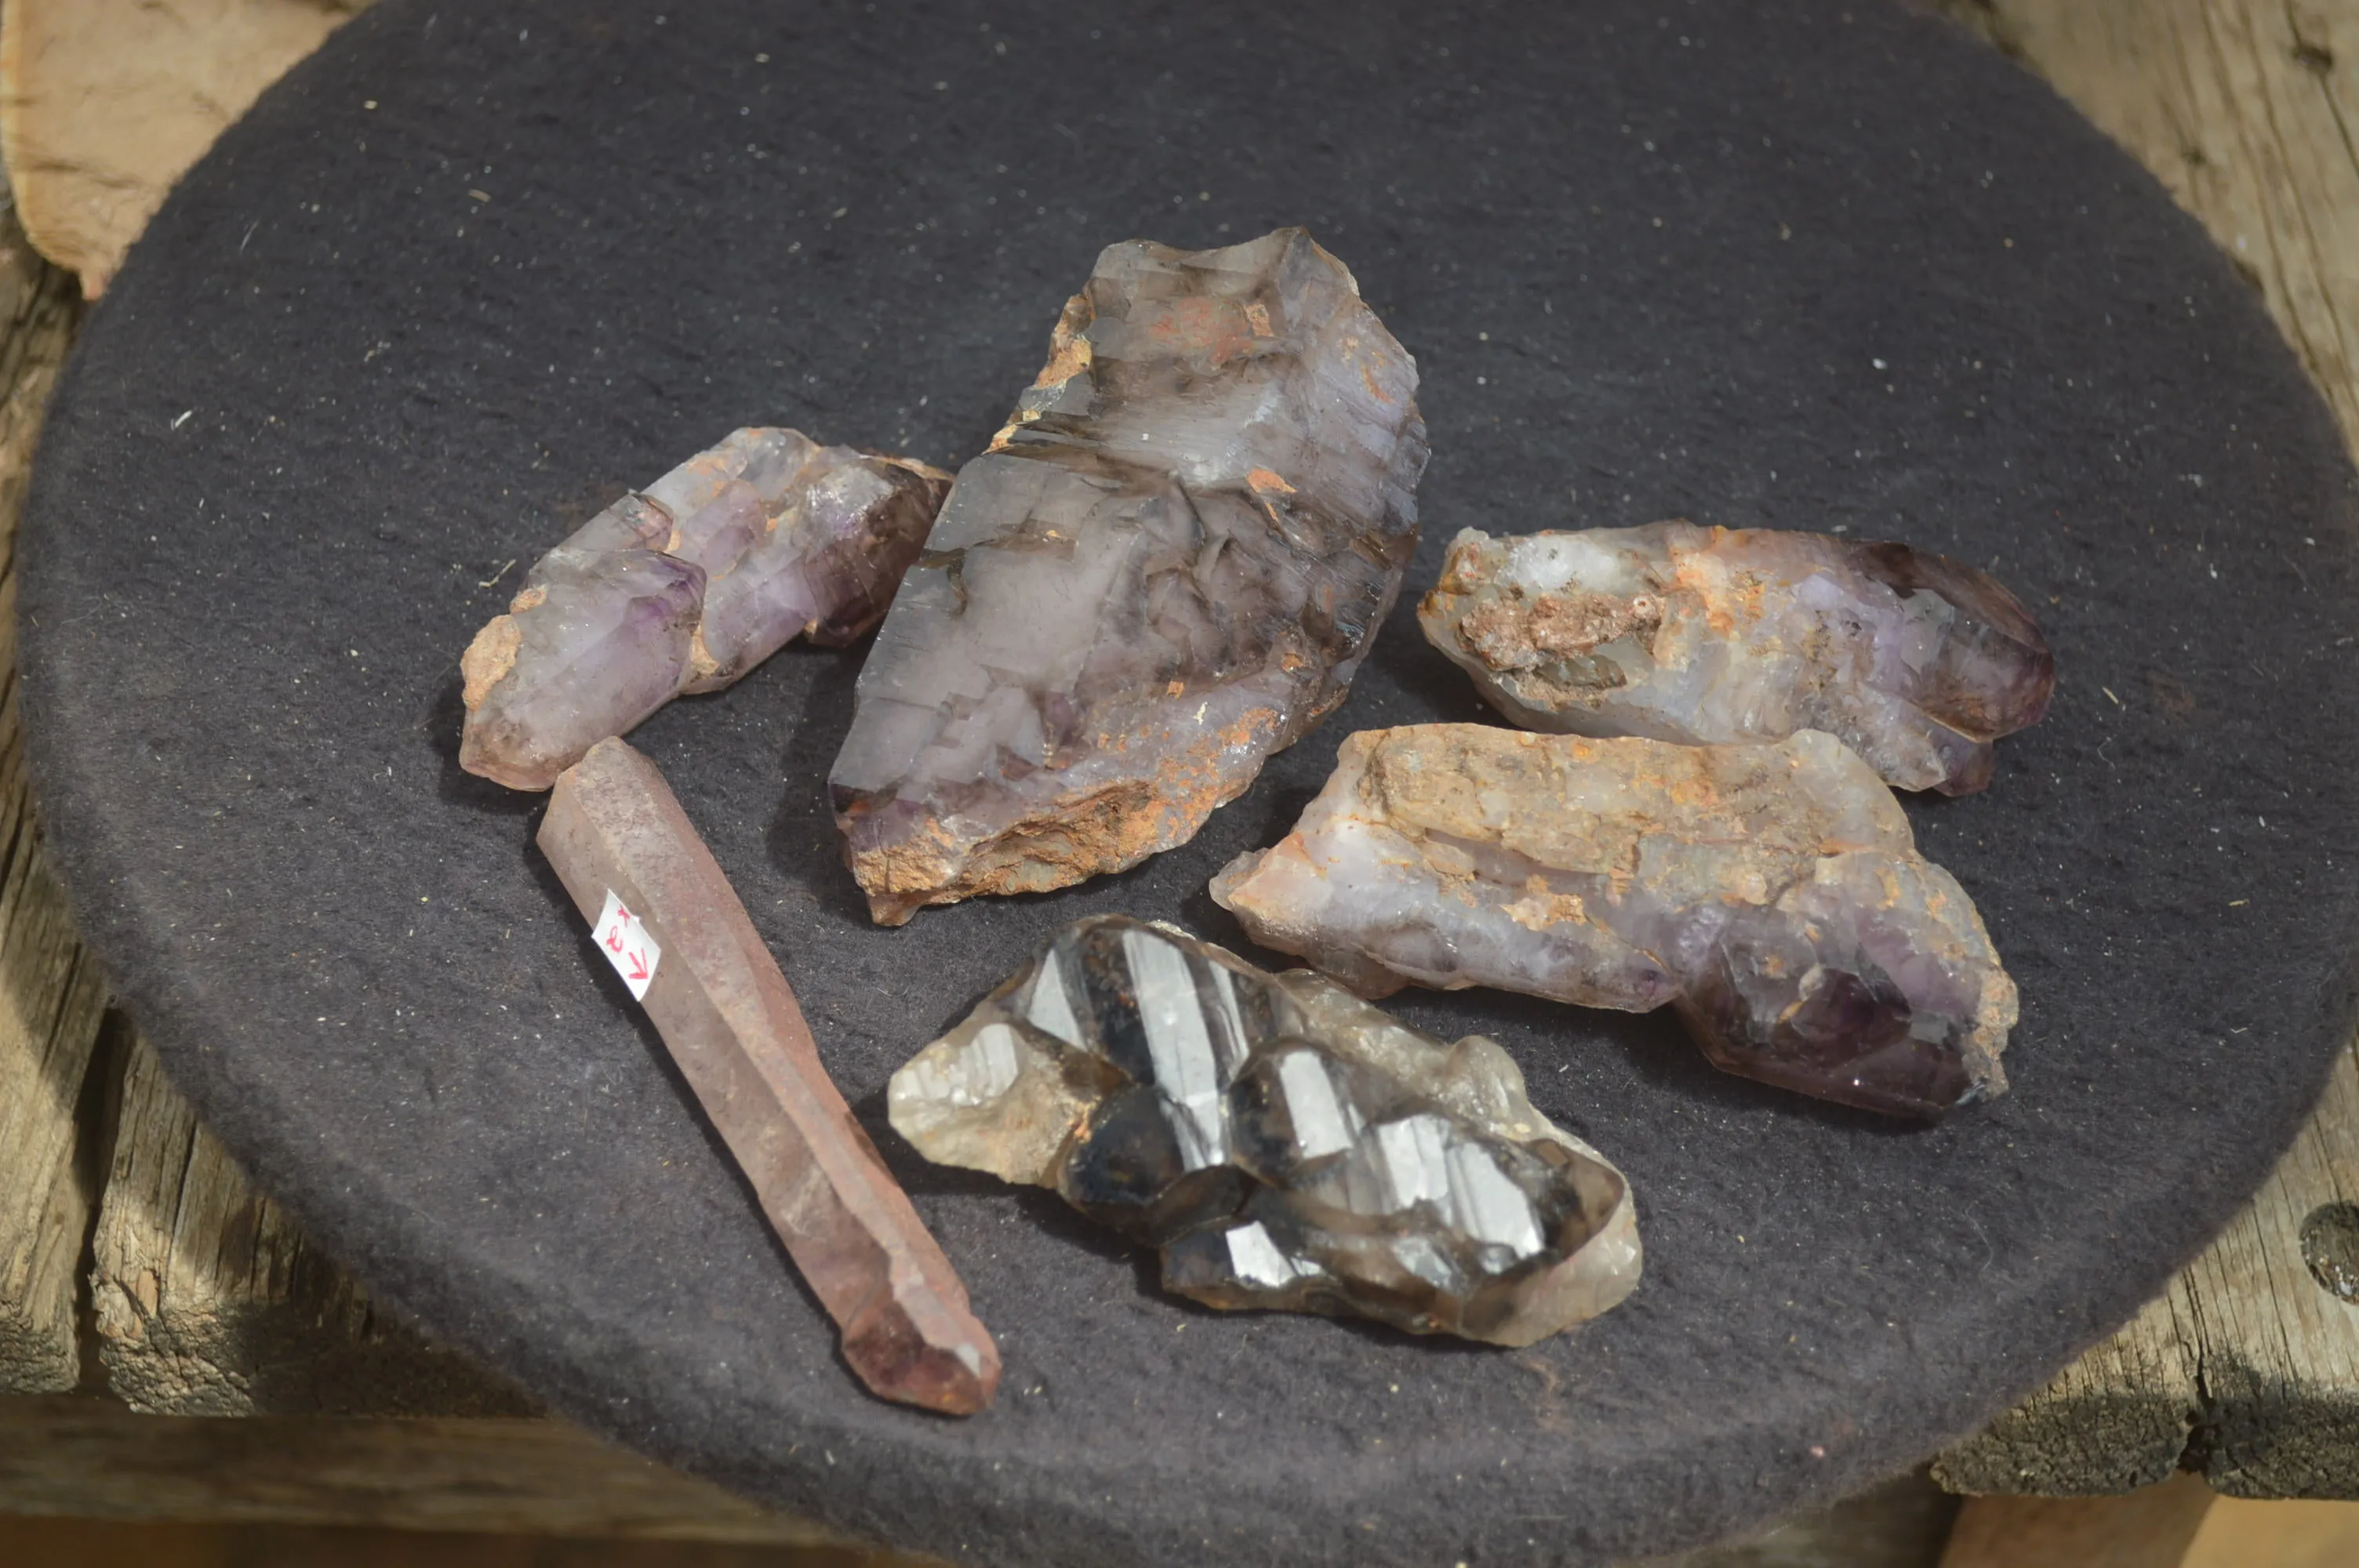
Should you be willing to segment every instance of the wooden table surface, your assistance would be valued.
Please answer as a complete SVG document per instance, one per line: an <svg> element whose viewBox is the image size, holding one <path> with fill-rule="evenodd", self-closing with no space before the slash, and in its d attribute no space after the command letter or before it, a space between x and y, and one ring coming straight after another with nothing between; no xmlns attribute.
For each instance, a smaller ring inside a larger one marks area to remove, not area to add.
<svg viewBox="0 0 2359 1568"><path fill-rule="evenodd" d="M13 532L50 383L81 319L75 278L38 255L11 214L0 220L0 1511L327 1520L811 1542L818 1533L538 1418L528 1397L391 1321L253 1188L166 1083L74 935L33 820L18 733L13 651ZM2190 1468L2220 1493L2244 1498L2359 1498L2359 1058L2347 1049L2318 1113L2252 1206L2139 1316L2014 1411L1939 1457L1932 1476L1955 1492L2072 1497L2128 1492ZM2206 225L2263 297L2359 450L2359 0L1943 0L1935 7L2038 72L2137 157ZM1879 1503L1896 1541L1934 1529L1921 1495L1888 1492ZM1929 1561L1825 1555L1814 1562Z"/></svg>

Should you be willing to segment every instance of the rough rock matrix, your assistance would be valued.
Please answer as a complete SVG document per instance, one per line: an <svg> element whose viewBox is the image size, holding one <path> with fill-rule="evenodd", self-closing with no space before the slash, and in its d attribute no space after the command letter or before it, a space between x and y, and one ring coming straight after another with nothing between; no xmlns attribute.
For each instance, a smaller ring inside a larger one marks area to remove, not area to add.
<svg viewBox="0 0 2359 1568"><path fill-rule="evenodd" d="M1365 996L1383 996L1409 982L1443 989L1486 985L1585 1005L1640 1011L1672 1003L1716 1066L1794 1090L1890 1114L1927 1117L2005 1091L1999 1057L2017 1014L2017 996L1968 896L1948 872L1920 857L1898 802L1858 756L1825 732L1803 730L1772 745L1684 746L1647 740L1538 736L1486 726L1434 724L1354 734L1343 744L1337 770L1287 838L1269 850L1241 856L1215 878L1212 892L1261 945L1302 956Z"/></svg>
<svg viewBox="0 0 2359 1568"><path fill-rule="evenodd" d="M677 694L719 690L799 634L822 645L843 645L864 634L882 616L948 489L950 476L916 462L816 443L792 428L745 428L601 513L536 564L507 611L482 628L463 655L462 767L518 789L542 790L600 740L626 733Z"/></svg>
<svg viewBox="0 0 2359 1568"><path fill-rule="evenodd" d="M1224 249L1189 254L1138 241L1109 247L1055 328L1049 362L986 453L965 465L860 675L856 716L830 780L848 860L880 924L901 924L919 907L988 893L1041 892L1127 867L1192 837L1211 811L1245 789L1263 763L1340 702L1397 590L1417 536L1414 489L1428 455L1413 362L1359 297L1352 275L1297 228Z"/></svg>
<svg viewBox="0 0 2359 1568"><path fill-rule="evenodd" d="M793 993L727 881L653 764L623 741L604 740L557 780L537 841L579 909L617 955L617 963L810 1288L840 1327L844 1359L878 1396L950 1414L970 1414L990 1404L1002 1369L995 1341L971 1311L964 1287L829 1077Z"/></svg>
<svg viewBox="0 0 2359 1568"><path fill-rule="evenodd" d="M1995 767L1994 740L2038 721L2053 689L2053 659L2037 625L2012 594L1983 571L1900 545L1770 530L1731 530L1669 521L1637 528L1542 533L1497 540L1471 529L1455 538L1438 585L1420 604L1420 623L1432 644L1470 673L1485 697L1514 722L1534 730L1702 743L1773 741L1807 728L1829 731L1861 753L1892 786L1965 795L1987 786Z"/></svg>
<svg viewBox="0 0 2359 1568"><path fill-rule="evenodd" d="M1450 1044L1403 1025L1307 970L1272 976L1173 927L1103 915L1069 925L1036 959L893 1076L887 1099L893 1126L930 1159L1045 1186L1134 1241L1161 1248L1165 1287L1212 1305L1362 1315L1405 1328L1520 1346L1606 1311L1635 1289L1642 1260L1627 1182L1593 1150L1554 1127L1528 1103L1519 1069L1497 1044L1478 1036Z"/></svg>

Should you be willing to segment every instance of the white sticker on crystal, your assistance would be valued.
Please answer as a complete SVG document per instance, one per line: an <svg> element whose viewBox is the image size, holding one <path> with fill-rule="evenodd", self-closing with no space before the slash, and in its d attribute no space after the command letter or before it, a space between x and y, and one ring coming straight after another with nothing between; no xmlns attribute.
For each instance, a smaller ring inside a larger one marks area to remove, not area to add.
<svg viewBox="0 0 2359 1568"><path fill-rule="evenodd" d="M1192 972L1183 953L1165 938L1153 933L1132 930L1124 933L1124 951L1159 1093L1169 1107L1171 1124L1185 1171L1202 1169L1225 1161L1228 1153L1220 1075Z"/></svg>
<svg viewBox="0 0 2359 1568"><path fill-rule="evenodd" d="M636 1000L644 1000L660 960L660 947L647 933L639 917L625 907L614 891L608 890L599 916L593 926L593 936Z"/></svg>

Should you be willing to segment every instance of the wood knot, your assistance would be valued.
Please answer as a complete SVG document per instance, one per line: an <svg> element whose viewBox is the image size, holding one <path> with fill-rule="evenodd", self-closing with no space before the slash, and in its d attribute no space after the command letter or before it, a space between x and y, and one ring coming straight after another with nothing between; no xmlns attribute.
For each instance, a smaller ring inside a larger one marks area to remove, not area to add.
<svg viewBox="0 0 2359 1568"><path fill-rule="evenodd" d="M2345 1201L2322 1205L2310 1214L2300 1226L2299 1243L2304 1262L2321 1287L2344 1302L2359 1303L2359 1206Z"/></svg>

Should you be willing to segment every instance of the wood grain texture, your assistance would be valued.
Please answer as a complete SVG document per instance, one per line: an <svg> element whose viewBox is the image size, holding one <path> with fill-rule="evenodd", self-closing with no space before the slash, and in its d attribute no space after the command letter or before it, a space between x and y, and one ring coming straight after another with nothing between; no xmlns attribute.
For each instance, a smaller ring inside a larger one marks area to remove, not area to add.
<svg viewBox="0 0 2359 1568"><path fill-rule="evenodd" d="M2248 1497L2359 1497L2359 1305L2325 1289L2305 1260L2305 1226L2359 1195L2359 1058L2345 1051L2319 1112L2248 1209L2154 1303L2020 1407L1936 1462L1936 1478L1961 1492L2095 1495L2147 1484L2187 1464L2225 1494ZM2359 0L1973 0L1942 6L2031 67L2143 162L2209 231L2255 286L2359 450ZM2359 1211L2354 1211L2348 1279L2359 1288ZM2310 1229L2314 1245L2347 1234L2323 1224Z"/></svg>
<svg viewBox="0 0 2359 1568"><path fill-rule="evenodd" d="M0 1562L78 1568L874 1568L908 1562L843 1547L604 1538L566 1538L515 1532L454 1532L344 1526L167 1521L116 1521L0 1514Z"/></svg>
<svg viewBox="0 0 2359 1568"><path fill-rule="evenodd" d="M2359 1503L2291 1499L2262 1501L2223 1497L2213 1503L2178 1568L2348 1568L2359 1560Z"/></svg>
<svg viewBox="0 0 2359 1568"><path fill-rule="evenodd" d="M264 1416L229 1421L137 1415L100 1396L0 1399L0 1512L92 1518L374 1525L412 1530L488 1531L823 1546L842 1539L627 1454L572 1428L549 1421L326 1419ZM1753 1540L1631 1568L1935 1568L1956 1504L1919 1476L1889 1484L1853 1501L1783 1522ZM915 1568L929 1559L879 1553L856 1558L861 1568Z"/></svg>
<svg viewBox="0 0 2359 1568"><path fill-rule="evenodd" d="M533 1411L533 1401L509 1385L386 1318L350 1276L305 1241L277 1205L257 1192L164 1078L150 1051L135 1038L126 1055L111 1164L92 1247L92 1301L100 1354L111 1390L135 1411L173 1414L518 1415Z"/></svg>
<svg viewBox="0 0 2359 1568"><path fill-rule="evenodd" d="M1976 1498L1969 1501L1957 1519L1940 1568L2180 1568L2218 1498L2197 1476L2181 1475L2128 1496L2089 1498ZM2254 1559L2245 1568L2271 1568Z"/></svg>
<svg viewBox="0 0 2359 1568"><path fill-rule="evenodd" d="M137 1414L102 1396L0 1397L0 1512L111 1518L274 1521L818 1545L842 1541L813 1525L772 1512L616 1448L566 1424L540 1420L343 1419L261 1416L235 1421Z"/></svg>
<svg viewBox="0 0 2359 1568"><path fill-rule="evenodd" d="M75 1276L95 1194L91 1172L77 1145L76 1116L85 1092L104 1001L103 986L75 933L38 833L18 731L13 629L14 559L11 546L49 391L79 319L72 278L35 254L11 214L0 211L0 1390L40 1390L72 1388L81 1375Z"/></svg>
<svg viewBox="0 0 2359 1568"><path fill-rule="evenodd" d="M80 276L88 297L96 297L174 182L263 91L370 0L10 0L0 11L0 146L31 238L42 253Z"/></svg>
<svg viewBox="0 0 2359 1568"><path fill-rule="evenodd" d="M2182 1465L2200 1470L2219 1492L2245 1498L2359 1498L2359 1059L2346 1049L2318 1111L2248 1208L2131 1324L2060 1374L2044 1390L1935 1462L1935 1478L1958 1492L2080 1496L2119 1492L2158 1480Z"/></svg>
<svg viewBox="0 0 2359 1568"><path fill-rule="evenodd" d="M2359 1559L2359 1503L2290 1499L2264 1501L2222 1497L2192 1474L2182 1473L2128 1496L2078 1498L1984 1497L1969 1499L1956 1520L1939 1568L2347 1568Z"/></svg>

